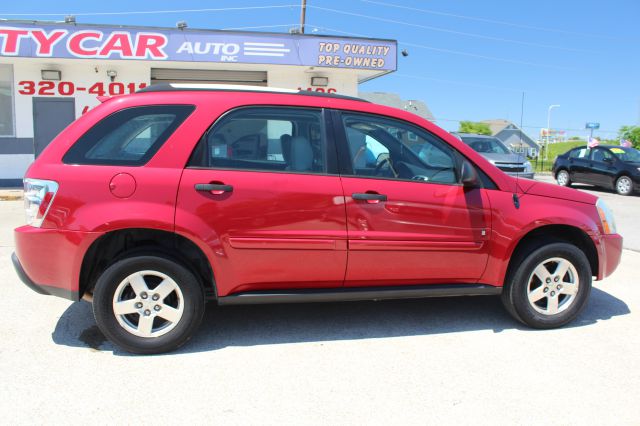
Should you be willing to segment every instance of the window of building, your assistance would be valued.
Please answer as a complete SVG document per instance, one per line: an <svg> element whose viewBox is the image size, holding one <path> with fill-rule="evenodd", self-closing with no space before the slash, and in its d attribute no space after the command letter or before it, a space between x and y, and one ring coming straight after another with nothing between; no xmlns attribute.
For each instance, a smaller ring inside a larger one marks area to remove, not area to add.
<svg viewBox="0 0 640 426"><path fill-rule="evenodd" d="M300 108L252 107L239 109L230 113L212 127L199 144L191 158L190 166L194 167L312 173L324 173L326 169L324 128L322 124L322 114L320 110Z"/></svg>
<svg viewBox="0 0 640 426"><path fill-rule="evenodd" d="M15 136L14 123L14 113L13 90L13 72L12 65L1 64L0 67L0 136Z"/></svg>
<svg viewBox="0 0 640 426"><path fill-rule="evenodd" d="M123 165L137 166L145 164L157 151L191 112L195 107L187 105L163 105L161 106L148 106L129 108L119 111L103 119L82 136L69 150L64 156L63 161L68 164Z"/></svg>

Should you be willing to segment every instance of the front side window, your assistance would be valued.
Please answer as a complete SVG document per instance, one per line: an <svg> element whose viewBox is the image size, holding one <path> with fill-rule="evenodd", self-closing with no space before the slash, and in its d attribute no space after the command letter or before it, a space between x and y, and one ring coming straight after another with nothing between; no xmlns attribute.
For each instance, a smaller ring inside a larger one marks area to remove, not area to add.
<svg viewBox="0 0 640 426"><path fill-rule="evenodd" d="M207 132L192 155L189 165L193 167L252 170L281 172L322 173L326 172L325 150L325 141L322 114L321 110L286 107L252 107L239 109L228 113Z"/></svg>
<svg viewBox="0 0 640 426"><path fill-rule="evenodd" d="M186 105L158 105L129 108L114 113L100 121L79 139L64 156L63 161L68 164L119 165L139 166L145 164L156 152L193 110L194 106Z"/></svg>
<svg viewBox="0 0 640 426"><path fill-rule="evenodd" d="M453 150L442 141L424 130L405 122L381 117L358 114L349 114L343 113L342 118L351 156L350 158L354 175L363 176L453 184L458 182L455 157Z"/></svg>
<svg viewBox="0 0 640 426"><path fill-rule="evenodd" d="M12 136L15 134L14 129L14 117L13 94L13 77L12 66L10 65L1 64L0 67L0 136Z"/></svg>
<svg viewBox="0 0 640 426"><path fill-rule="evenodd" d="M592 155L592 160L595 161L602 162L607 161L611 161L613 160L613 156L608 150L600 148L593 150Z"/></svg>

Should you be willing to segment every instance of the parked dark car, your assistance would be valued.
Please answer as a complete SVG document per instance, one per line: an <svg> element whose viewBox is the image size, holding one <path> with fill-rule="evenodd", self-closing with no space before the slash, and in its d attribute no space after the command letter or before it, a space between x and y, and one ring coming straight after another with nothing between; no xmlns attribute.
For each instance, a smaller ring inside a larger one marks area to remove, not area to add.
<svg viewBox="0 0 640 426"><path fill-rule="evenodd" d="M629 195L636 191L640 190L640 153L637 149L618 146L610 146L604 145L592 148L578 147L558 156L553 167L553 174L558 184L564 186L569 186L573 183L584 183L615 190L619 195Z"/></svg>

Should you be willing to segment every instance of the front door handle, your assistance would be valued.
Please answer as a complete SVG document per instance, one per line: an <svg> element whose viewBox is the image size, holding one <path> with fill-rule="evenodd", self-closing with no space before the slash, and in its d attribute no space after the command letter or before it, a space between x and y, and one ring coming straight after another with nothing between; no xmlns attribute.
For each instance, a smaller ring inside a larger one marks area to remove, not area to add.
<svg viewBox="0 0 640 426"><path fill-rule="evenodd" d="M208 192L214 195L220 195L226 192L233 192L233 186L224 184L220 184L212 183L205 184L199 183L201 184L195 184L195 188L197 191Z"/></svg>
<svg viewBox="0 0 640 426"><path fill-rule="evenodd" d="M355 200L362 200L368 203L373 204L378 203L381 201L387 201L387 195L371 192L366 193L353 193L351 197Z"/></svg>

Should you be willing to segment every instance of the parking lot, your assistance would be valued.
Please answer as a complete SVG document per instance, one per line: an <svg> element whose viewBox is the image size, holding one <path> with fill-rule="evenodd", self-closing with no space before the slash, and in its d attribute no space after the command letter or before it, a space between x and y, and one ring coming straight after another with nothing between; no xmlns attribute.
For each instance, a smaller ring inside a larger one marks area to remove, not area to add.
<svg viewBox="0 0 640 426"><path fill-rule="evenodd" d="M637 424L640 420L640 333L640 292L637 275L640 258L640 226L633 215L640 211L640 196L622 197L606 191L592 191L606 200L614 210L626 247L619 270L610 278L596 283L588 306L575 323L560 330L534 331L515 323L503 309L498 298L488 297L298 305L223 307L209 306L201 329L190 343L176 353L160 356L131 356L113 347L97 330L88 302L76 303L36 294L21 284L13 270L10 259L13 248L12 229L24 221L21 201L0 201L0 275L4 294L0 301L4 324L0 329L0 373L3 398L0 403L5 423L201 423L213 421L235 424L392 424L461 423Z"/></svg>

